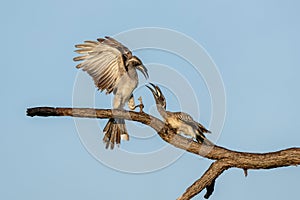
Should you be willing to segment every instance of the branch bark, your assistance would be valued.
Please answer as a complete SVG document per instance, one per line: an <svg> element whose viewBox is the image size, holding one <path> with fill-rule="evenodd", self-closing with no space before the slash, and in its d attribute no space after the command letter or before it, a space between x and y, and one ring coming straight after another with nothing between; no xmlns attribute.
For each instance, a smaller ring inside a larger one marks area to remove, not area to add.
<svg viewBox="0 0 300 200"><path fill-rule="evenodd" d="M207 192L204 198L208 198L212 193L214 189L215 180L226 170L233 167L243 169L246 175L248 169L267 169L290 166L295 166L300 164L300 148L290 148L274 152L264 153L253 153L233 151L216 145L213 146L209 144L200 144L191 140L176 134L173 129L169 127L160 120L146 113L120 110L81 108L63 108L43 107L27 108L27 115L32 117L35 116L41 116L45 117L52 116L66 116L86 118L99 118L101 119L114 117L119 118L123 118L127 120L136 121L144 124L154 129L162 139L178 148L180 148L194 154L210 159L215 160L206 172L184 192L184 194L177 199L180 200L185 200L190 199L206 188Z"/></svg>

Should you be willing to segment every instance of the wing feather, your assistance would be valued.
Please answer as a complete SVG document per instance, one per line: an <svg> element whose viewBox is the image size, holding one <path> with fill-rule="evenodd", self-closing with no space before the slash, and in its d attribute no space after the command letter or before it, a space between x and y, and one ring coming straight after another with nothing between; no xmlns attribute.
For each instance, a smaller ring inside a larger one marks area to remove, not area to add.
<svg viewBox="0 0 300 200"><path fill-rule="evenodd" d="M132 54L130 50L122 44L114 39L106 36L105 38L100 38L95 41L84 41L84 43L75 45L77 49L74 51L81 55L74 58L73 61L83 61L77 65L76 68L80 68L88 73L93 79L95 84L100 91L106 90L107 93L111 93L117 85L122 75L126 73L126 68L125 66L126 60L132 58Z"/></svg>
<svg viewBox="0 0 300 200"><path fill-rule="evenodd" d="M177 118L186 123L190 125L204 133L210 133L210 131L206 129L203 125L195 121L194 120L189 114L182 112L178 112L174 113Z"/></svg>

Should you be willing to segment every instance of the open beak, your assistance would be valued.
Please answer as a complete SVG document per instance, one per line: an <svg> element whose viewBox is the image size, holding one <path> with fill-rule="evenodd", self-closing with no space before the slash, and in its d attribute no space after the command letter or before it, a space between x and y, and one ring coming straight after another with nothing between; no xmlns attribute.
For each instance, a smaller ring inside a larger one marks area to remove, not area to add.
<svg viewBox="0 0 300 200"><path fill-rule="evenodd" d="M156 104L160 104L162 106L166 109L166 104L165 99L159 87L156 85L152 83L149 83L150 85L146 85L147 88L150 89L153 95L156 102ZM152 87L150 87L151 84Z"/></svg>
<svg viewBox="0 0 300 200"><path fill-rule="evenodd" d="M149 85L146 85L147 88L149 88L149 90L151 90L152 93L155 98L158 98L157 91L155 85L153 83L149 83L153 88L150 87ZM154 89L153 89L154 88Z"/></svg>
<svg viewBox="0 0 300 200"><path fill-rule="evenodd" d="M142 65L138 65L136 68L140 71L141 71L147 80L149 77L147 68L143 65L141 64Z"/></svg>
<svg viewBox="0 0 300 200"><path fill-rule="evenodd" d="M156 85L150 82L148 83L155 89L153 89L149 86L146 85L146 87L148 87L151 91L153 94L154 95L157 97L161 97L161 93L162 95L160 88Z"/></svg>
<svg viewBox="0 0 300 200"><path fill-rule="evenodd" d="M146 85L147 88L150 89L154 96L157 96L157 94L155 90L150 87L151 86ZM151 84L155 89L155 85L151 83L148 84Z"/></svg>

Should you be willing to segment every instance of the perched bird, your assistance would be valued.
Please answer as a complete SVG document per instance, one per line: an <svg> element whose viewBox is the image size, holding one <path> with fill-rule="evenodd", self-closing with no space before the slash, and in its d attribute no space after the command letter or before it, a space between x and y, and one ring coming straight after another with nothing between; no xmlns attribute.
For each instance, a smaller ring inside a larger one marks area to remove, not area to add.
<svg viewBox="0 0 300 200"><path fill-rule="evenodd" d="M209 144L213 144L207 140L204 134L205 133L211 133L210 131L206 129L203 125L193 120L193 119L189 114L182 112L171 112L166 110L166 100L160 89L157 85L150 83L153 88L147 85L147 86L151 91L153 95L156 102L157 109L160 114L164 120L166 124L167 124L174 129L175 129L177 134L178 134L182 133L195 139L200 143L205 142Z"/></svg>
<svg viewBox="0 0 300 200"><path fill-rule="evenodd" d="M101 91L106 90L106 94L114 93L113 104L113 109L123 109L126 103L128 103L128 107L132 110L136 109L133 93L138 84L138 75L136 69L142 72L146 79L148 78L148 74L147 70L140 59L137 57L132 55L131 51L121 43L110 37L106 36L105 38L100 38L95 41L86 41L82 44L74 45L78 49L74 51L82 55L74 58L73 61L83 61L75 67L87 72L92 77L97 88ZM119 145L122 137L123 140L129 140L129 136L126 128L124 119L120 119L110 118L103 131L105 133L103 140L106 144L106 148L110 147L112 150L115 144Z"/></svg>

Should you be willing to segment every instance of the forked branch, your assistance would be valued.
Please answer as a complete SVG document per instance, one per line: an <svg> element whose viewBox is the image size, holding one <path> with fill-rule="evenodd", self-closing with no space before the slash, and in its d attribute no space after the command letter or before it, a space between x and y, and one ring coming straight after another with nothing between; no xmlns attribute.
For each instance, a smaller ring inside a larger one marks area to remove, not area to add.
<svg viewBox="0 0 300 200"><path fill-rule="evenodd" d="M127 120L136 121L152 127L164 141L168 142L176 147L209 159L215 160L201 178L191 185L178 200L187 200L192 198L206 188L207 192L204 198L208 198L214 190L215 180L226 170L233 167L243 169L246 175L248 169L267 169L290 166L295 166L300 164L300 148L291 148L274 152L266 153L253 153L233 151L216 145L212 146L204 143L200 144L191 140L176 134L175 132L160 120L146 113L106 109L76 108L63 108L43 107L27 108L27 115L32 117L35 116L41 116L45 117L50 116L67 116L85 118L99 118L101 119L114 117L119 118L123 118Z"/></svg>

